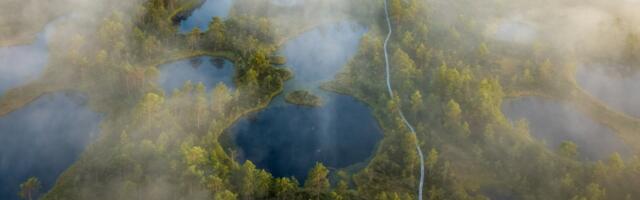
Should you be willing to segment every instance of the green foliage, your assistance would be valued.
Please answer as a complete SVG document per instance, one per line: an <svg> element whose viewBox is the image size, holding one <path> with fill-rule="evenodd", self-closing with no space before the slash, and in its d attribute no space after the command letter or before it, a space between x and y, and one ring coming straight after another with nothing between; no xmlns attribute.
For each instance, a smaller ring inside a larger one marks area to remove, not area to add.
<svg viewBox="0 0 640 200"><path fill-rule="evenodd" d="M380 146L381 151L370 162L368 166L361 172L357 174L354 181L358 186L358 191L361 196L365 198L375 198L375 195L383 191L393 191L405 193L413 193L414 189L414 181L416 177L416 173L419 166L419 161L415 147L416 137L408 132L388 131L385 140L381 141ZM397 123L401 123L399 120Z"/></svg>
<svg viewBox="0 0 640 200"><path fill-rule="evenodd" d="M632 69L628 71L634 72L639 69L640 61L640 38L639 34L635 33L628 33L624 44L625 44L625 48L623 50L623 59L626 61L628 65L633 66L631 67L635 66L636 69Z"/></svg>
<svg viewBox="0 0 640 200"><path fill-rule="evenodd" d="M578 161L577 145L569 142L563 143L557 152L551 151L541 142L531 138L526 121L510 123L502 113L502 103L507 93L523 90L559 94L566 90L562 69L571 62L541 52L542 46L528 50L509 47L485 39L481 34L484 30L475 24L473 14L451 18L439 18L443 21L429 20L431 16L442 13L430 12L422 2L390 0L389 5L394 33L389 44L391 55L391 80L396 97L386 97L384 84L372 80L383 80L385 75L381 44L386 34L386 24L381 20L373 25L373 31L362 39L359 51L338 79L329 86L333 90L353 95L371 105L385 132L385 136L378 146L378 150L365 169L353 178L360 195L367 199L396 199L416 191L417 171L415 163L408 162L415 150L415 139L419 141L423 149L436 149L425 155L426 173L425 199L486 199L482 195L502 195L517 199L603 199L620 199L637 196L631 187L618 190L614 183L630 183L619 176L629 168L622 159L614 156L605 164ZM403 137L404 126L393 114L401 108L417 131L417 138ZM473 9L471 5L458 5L462 8ZM423 8L420 14L414 13L416 8ZM534 57L530 51L538 52ZM617 192L610 192L615 187Z"/></svg>
<svg viewBox="0 0 640 200"><path fill-rule="evenodd" d="M38 199L39 191L41 187L41 183L38 178L34 177L31 177L24 182L25 183L20 184L20 191L18 194L21 199L28 200Z"/></svg>
<svg viewBox="0 0 640 200"><path fill-rule="evenodd" d="M560 68L566 61L549 55L543 47L515 52L480 36L484 27L476 26L472 14L434 20L437 10L430 10L430 2L415 0L388 0L394 31L390 44L394 98L387 97L384 72L383 39L386 34L380 1L352 1L350 7L371 30L361 39L359 51L329 88L354 96L370 105L385 135L365 168L355 168L338 180L329 179L329 169L319 163L311 170L303 188L294 178L274 178L248 161L240 166L232 149L225 149L225 130L240 117L263 108L282 90L291 72L271 65L283 63L282 58L274 57L282 31L271 22L266 9L251 15L238 8L227 19L213 18L206 31L195 29L185 34L178 33L174 20L202 1L186 0L149 0L130 10L120 11L106 9L94 21L101 22L94 33L73 33L72 40L50 43L52 70L44 75L43 83L88 93L91 107L106 114L101 136L61 178L44 199L416 199L419 160L415 148L416 143L424 149L432 149L426 156L425 199L486 199L481 195L501 194L516 199L631 199L640 197L640 158L625 160L616 153L606 162L590 163L576 160L578 147L570 142L563 143L557 152L549 151L544 145L530 137L526 121L509 123L500 110L506 92L525 90L563 92ZM165 95L155 82L158 75L157 65L169 61L204 54L224 55L235 63L236 70L234 91L220 83L209 94L203 84L188 83L170 95ZM23 198L30 199L37 193L39 183L30 179L21 186ZM637 52L637 36L629 34L625 55L630 61ZM416 128L417 135L410 134L397 115L401 109ZM474 2L456 6L473 8ZM331 181L338 184L332 190Z"/></svg>
<svg viewBox="0 0 640 200"><path fill-rule="evenodd" d="M196 27L190 32L187 38L187 42L188 46L192 49L196 49L200 43L201 33L200 29Z"/></svg>
<svg viewBox="0 0 640 200"><path fill-rule="evenodd" d="M209 29L206 33L206 39L208 47L209 48L216 50L223 49L225 48L226 32L225 34L226 29L225 25L221 18L217 17L214 17L209 25L208 29Z"/></svg>
<svg viewBox="0 0 640 200"><path fill-rule="evenodd" d="M283 65L287 63L287 61L286 57L282 56L272 56L270 59L271 64L276 65Z"/></svg>
<svg viewBox="0 0 640 200"><path fill-rule="evenodd" d="M330 187L330 183L328 179L329 171L325 166L320 163L316 163L309 173L304 185L304 189L315 199L321 199L321 196L325 194L329 191Z"/></svg>
<svg viewBox="0 0 640 200"><path fill-rule="evenodd" d="M298 90L289 93L285 95L285 101L292 104L307 106L321 106L323 103L320 97L316 96L308 91Z"/></svg>
<svg viewBox="0 0 640 200"><path fill-rule="evenodd" d="M570 141L566 141L561 143L559 151L560 155L573 159L577 157L578 153L578 148L576 144Z"/></svg>
<svg viewBox="0 0 640 200"><path fill-rule="evenodd" d="M254 197L257 186L256 172L255 165L250 161L246 161L241 168L237 169L235 176L232 180L233 184L237 187L235 191L240 191L239 195L241 199L250 199Z"/></svg>
<svg viewBox="0 0 640 200"><path fill-rule="evenodd" d="M461 114L462 112L458 103L453 100L450 100L447 104L447 106L445 110L446 121L451 122L459 122L461 119Z"/></svg>
<svg viewBox="0 0 640 200"><path fill-rule="evenodd" d="M412 59L410 58L408 54L401 49L397 49L391 58L391 62L392 66L399 68L395 70L396 74L394 76L394 80L404 80L394 85L399 85L402 90L410 88L415 88L415 84L414 82L415 76L420 74L416 67L416 65Z"/></svg>
<svg viewBox="0 0 640 200"><path fill-rule="evenodd" d="M299 188L298 187L299 184L295 178L276 178L274 181L274 190L273 188L274 196L278 199L295 199Z"/></svg>
<svg viewBox="0 0 640 200"><path fill-rule="evenodd" d="M410 107L411 115L413 119L421 119L425 118L423 110L425 109L425 103L423 99L422 94L419 90L417 90L411 95L410 100Z"/></svg>
<svg viewBox="0 0 640 200"><path fill-rule="evenodd" d="M225 191L217 193L214 195L214 199L219 200L235 200L237 199L237 195L227 190L225 190Z"/></svg>
<svg viewBox="0 0 640 200"><path fill-rule="evenodd" d="M195 1L179 0L153 0L146 2L134 12L124 14L107 11L95 35L81 33L71 41L71 45L52 44L52 59L58 69L52 81L90 94L90 104L107 115L100 138L43 199L229 199L266 198L272 196L272 180L271 175L248 164L239 167L231 152L225 150L218 140L226 128L246 113L263 108L282 88L290 73L285 70L271 66L270 58L274 51L269 20L246 16L233 17L226 20L214 19L209 30L203 33L196 29L187 34L178 34L171 16ZM155 82L159 74L156 65L173 60L203 54L222 54L236 63L236 83L239 87L232 91L225 84L218 84L209 95L203 84L188 83L168 97L164 95ZM68 46L73 48L69 51L55 51Z"/></svg>
<svg viewBox="0 0 640 200"><path fill-rule="evenodd" d="M609 167L612 172L612 173L616 174L621 172L625 167L624 161L623 161L621 157L618 153L615 153L609 158L608 163Z"/></svg>

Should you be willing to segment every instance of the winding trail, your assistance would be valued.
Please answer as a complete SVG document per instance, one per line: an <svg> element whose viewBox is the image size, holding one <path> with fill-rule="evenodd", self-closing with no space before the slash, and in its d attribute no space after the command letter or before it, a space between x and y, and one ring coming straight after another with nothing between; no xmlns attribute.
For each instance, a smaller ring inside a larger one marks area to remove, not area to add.
<svg viewBox="0 0 640 200"><path fill-rule="evenodd" d="M388 43L391 37L392 33L392 28L388 10L387 0L384 0L385 14L386 19L388 28L388 33L384 42L384 50L386 73L386 82L389 95L392 99L394 96L390 79L390 68L388 52ZM418 192L418 200L422 200L423 189L424 181L424 156L416 136L416 141L415 146L420 158L420 176ZM406 126L410 129L413 134L417 136L415 131L413 127L406 119L403 113L401 108L399 108L399 113L402 120Z"/></svg>

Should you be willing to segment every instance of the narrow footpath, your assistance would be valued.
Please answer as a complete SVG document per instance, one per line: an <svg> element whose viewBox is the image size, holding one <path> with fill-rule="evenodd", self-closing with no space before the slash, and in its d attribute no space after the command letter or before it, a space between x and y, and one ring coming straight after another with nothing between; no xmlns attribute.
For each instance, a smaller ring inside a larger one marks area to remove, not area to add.
<svg viewBox="0 0 640 200"><path fill-rule="evenodd" d="M384 3L385 9L385 13L388 29L388 33L384 42L384 50L386 73L386 81L388 92L391 98L395 97L394 96L391 84L390 77L390 68L388 52L388 43L391 37L392 33L392 28L388 10L387 0L385 0ZM423 189L424 179L424 156L418 142L416 133L413 127L406 119L402 111L402 109L398 109L401 118L404 123L411 131L416 137L416 149L419 155L420 161L420 176L418 192L418 200L422 200Z"/></svg>

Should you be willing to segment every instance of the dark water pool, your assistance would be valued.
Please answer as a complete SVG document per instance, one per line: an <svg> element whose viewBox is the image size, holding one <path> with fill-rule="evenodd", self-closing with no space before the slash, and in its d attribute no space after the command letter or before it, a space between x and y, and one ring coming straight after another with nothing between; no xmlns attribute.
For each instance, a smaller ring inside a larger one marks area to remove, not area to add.
<svg viewBox="0 0 640 200"><path fill-rule="evenodd" d="M610 107L616 110L635 117L640 117L640 72L624 77L606 71L607 68L612 66L596 65L598 66L585 66L579 67L576 73L576 80L580 86L592 95L606 103Z"/></svg>
<svg viewBox="0 0 640 200"><path fill-rule="evenodd" d="M21 109L0 118L0 199L18 199L19 184L31 176L36 176L41 180L44 192L51 188L58 176L74 162L99 131L98 126L102 116L89 110L85 104L85 98L81 95L70 93L55 93L44 96Z"/></svg>
<svg viewBox="0 0 640 200"><path fill-rule="evenodd" d="M503 106L503 111L507 117L513 120L528 119L531 133L534 137L544 141L553 149L557 149L562 142L569 140L577 144L581 159L593 160L606 159L616 151L623 155L631 152L621 139L617 137L613 131L589 118L576 110L572 107L558 102L532 97L528 97L506 101Z"/></svg>
<svg viewBox="0 0 640 200"><path fill-rule="evenodd" d="M281 53L288 58L287 66L291 67L295 77L286 83L285 93L299 89L308 90L322 97L325 103L322 107L311 108L284 103L282 95L276 97L267 109L247 118L241 120L228 130L234 135L237 144L241 150L241 160L249 159L259 167L267 170L277 177L287 177L294 176L299 180L304 180L308 172L316 162L322 162L326 165L333 168L340 168L364 161L373 153L375 146L382 136L381 131L369 108L362 103L351 97L320 90L319 86L324 82L331 80L356 52L361 38L366 31L363 27L351 22L342 22L321 27L306 33L288 42L284 49Z"/></svg>
<svg viewBox="0 0 640 200"><path fill-rule="evenodd" d="M189 17L185 20L181 21L179 28L179 31L183 33L188 32L197 27L202 31L206 31L213 17L219 16L223 18L228 16L231 7L233 3L233 0L206 0L201 7L195 9Z"/></svg>
<svg viewBox="0 0 640 200"><path fill-rule="evenodd" d="M236 133L236 142L242 149L244 159L249 159L261 168L269 170L274 176L281 177L295 176L299 180L304 180L308 171L319 161L328 166L336 168L345 167L364 160L369 157L381 136L381 132L368 107L349 96L337 95L328 100L323 107L314 108L290 105L270 107L254 116L241 120L230 130Z"/></svg>
<svg viewBox="0 0 640 200"><path fill-rule="evenodd" d="M223 83L232 89L234 87L233 78L235 70L233 63L225 59L217 58L206 56L197 57L181 60L159 66L160 74L158 82L167 94L171 94L174 89L180 89L188 80L195 84L202 82L206 87L209 90L213 89L219 83Z"/></svg>

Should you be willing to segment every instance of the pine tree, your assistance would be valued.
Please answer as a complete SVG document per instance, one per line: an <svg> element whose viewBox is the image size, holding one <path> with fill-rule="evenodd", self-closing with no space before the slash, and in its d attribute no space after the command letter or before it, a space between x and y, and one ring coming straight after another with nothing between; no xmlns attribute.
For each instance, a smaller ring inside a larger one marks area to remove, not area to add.
<svg viewBox="0 0 640 200"><path fill-rule="evenodd" d="M560 148L560 155L561 155L565 157L573 159L577 157L578 153L576 144L570 141L565 141L561 143Z"/></svg>
<svg viewBox="0 0 640 200"><path fill-rule="evenodd" d="M39 191L41 187L41 183L38 178L34 177L30 177L29 179L20 185L20 191L18 194L20 198L26 200L30 200L37 199L37 196Z"/></svg>
<svg viewBox="0 0 640 200"><path fill-rule="evenodd" d="M316 199L320 199L321 195L327 192L330 188L330 184L328 178L329 171L324 165L320 163L316 163L315 167L309 172L307 179L304 186L307 191Z"/></svg>
<svg viewBox="0 0 640 200"><path fill-rule="evenodd" d="M294 179L296 178L276 178L274 181L274 186L273 191L274 189L275 197L278 199L294 199L295 196L298 189L298 184L297 180Z"/></svg>

